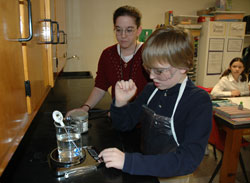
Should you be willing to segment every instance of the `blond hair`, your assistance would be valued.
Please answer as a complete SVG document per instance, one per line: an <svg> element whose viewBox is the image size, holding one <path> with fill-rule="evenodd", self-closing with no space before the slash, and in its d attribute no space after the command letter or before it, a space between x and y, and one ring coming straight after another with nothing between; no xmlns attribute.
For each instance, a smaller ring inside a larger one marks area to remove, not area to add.
<svg viewBox="0 0 250 183"><path fill-rule="evenodd" d="M151 68L157 63L163 64L168 63L175 68L184 69L188 70L193 67L194 46L192 34L188 30L176 27L177 26L166 26L155 30L147 40L143 47L142 57L144 66Z"/></svg>

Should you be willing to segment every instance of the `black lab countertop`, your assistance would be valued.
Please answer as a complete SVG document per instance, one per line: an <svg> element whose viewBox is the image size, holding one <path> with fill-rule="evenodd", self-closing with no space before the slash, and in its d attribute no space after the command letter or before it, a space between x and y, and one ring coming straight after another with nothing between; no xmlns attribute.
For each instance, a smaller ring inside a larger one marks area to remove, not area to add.
<svg viewBox="0 0 250 183"><path fill-rule="evenodd" d="M83 183L147 183L159 182L155 177L145 176L133 176L112 168L108 169L103 166L90 173L65 179L59 179L54 176L48 164L48 154L57 146L56 141L55 130L52 117L52 113L55 109L61 111L64 115L69 110L81 106L88 96L94 85L94 79L90 78L72 77L58 77L54 88L52 88L25 135L11 160L0 178L0 183L56 183L60 182ZM111 98L109 94L106 94L102 101L97 105L95 109L90 112L89 121L89 131L82 135L83 144L87 146L94 146L98 152L107 147L116 147L124 151L135 151L138 146L132 142L134 142L134 132L125 133L121 133L113 129L111 120L107 115L107 111L109 108L111 102Z"/></svg>

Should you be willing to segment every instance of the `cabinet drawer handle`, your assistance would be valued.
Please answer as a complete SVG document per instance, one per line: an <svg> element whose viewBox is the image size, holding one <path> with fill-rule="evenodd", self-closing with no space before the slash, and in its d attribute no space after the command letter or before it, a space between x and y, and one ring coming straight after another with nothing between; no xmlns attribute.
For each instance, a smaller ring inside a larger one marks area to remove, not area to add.
<svg viewBox="0 0 250 183"><path fill-rule="evenodd" d="M32 20L32 16L31 5L31 1L29 0L27 0L28 4L28 17L29 31L29 36L26 38L19 38L18 41L21 42L26 42L31 40L33 36Z"/></svg>
<svg viewBox="0 0 250 183"><path fill-rule="evenodd" d="M49 22L50 24L50 41L41 41L38 43L45 44L65 44L65 36L64 33L65 35L64 31L60 31L59 29L59 25L57 21L53 21L50 19L43 19L39 22L46 22L44 23ZM54 38L53 27L55 23L56 27L56 41ZM64 39L63 37L64 41L62 42L60 42L60 33L63 33L64 37ZM46 34L45 32L44 34Z"/></svg>
<svg viewBox="0 0 250 183"><path fill-rule="evenodd" d="M52 44L59 44L59 39L60 35L59 30L59 25L57 21L51 21L52 29L52 34L51 32L52 38ZM56 42L54 41L53 30L53 24L56 24L57 29L56 32L57 38Z"/></svg>
<svg viewBox="0 0 250 183"><path fill-rule="evenodd" d="M45 41L41 41L38 43L43 44L52 44L54 42L53 39L53 29L52 20L50 19L43 19L39 22L45 22L45 25L46 27L46 23L49 22L50 24L50 32L49 33L50 37L50 41L46 41L45 39ZM47 31L45 28L43 35L43 37L46 37L46 40L48 38L45 36L47 36Z"/></svg>
<svg viewBox="0 0 250 183"><path fill-rule="evenodd" d="M60 44L66 44L66 42L67 34L62 30L60 30L59 33L62 34L63 38L63 41L59 41ZM60 37L61 39L61 36Z"/></svg>

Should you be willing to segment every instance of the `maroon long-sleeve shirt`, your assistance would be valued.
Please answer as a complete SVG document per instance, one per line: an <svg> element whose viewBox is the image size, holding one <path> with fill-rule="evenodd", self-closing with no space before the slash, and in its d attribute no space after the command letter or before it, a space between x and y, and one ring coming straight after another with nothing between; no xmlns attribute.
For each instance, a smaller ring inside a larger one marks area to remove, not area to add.
<svg viewBox="0 0 250 183"><path fill-rule="evenodd" d="M121 65L121 60L120 56L117 51L117 44L115 44L105 49L102 53L99 60L97 74L95 81L95 87L97 87L106 91L111 85L112 87L112 98L114 98L115 94L115 85L117 81L122 80L127 80L132 79L135 83L137 87L137 95L141 92L149 80L149 76L148 75L145 71L142 65L142 56L141 58L142 50L142 46L139 48L131 60L128 62L126 67L125 68L123 60ZM121 69L122 67L122 71L121 73Z"/></svg>

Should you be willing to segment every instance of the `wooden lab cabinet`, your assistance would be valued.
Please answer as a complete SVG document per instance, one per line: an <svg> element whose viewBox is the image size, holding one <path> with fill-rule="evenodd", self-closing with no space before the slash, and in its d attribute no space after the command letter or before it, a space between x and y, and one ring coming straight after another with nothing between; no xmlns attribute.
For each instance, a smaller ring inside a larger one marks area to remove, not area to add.
<svg viewBox="0 0 250 183"><path fill-rule="evenodd" d="M66 12L65 14L66 8L66 1L64 0L54 0L55 4L55 8L54 6L55 12L55 19L59 24L60 28L59 33L60 38L58 39L60 40L56 50L58 61L57 70L56 68L57 75L62 71L64 67L66 62L67 52L67 43L66 24Z"/></svg>
<svg viewBox="0 0 250 183"><path fill-rule="evenodd" d="M52 48L55 49L55 53L58 55L57 44L46 44L42 42L44 34L43 30L45 30L42 20L47 19L51 12L55 12L56 10L51 11L51 7L47 8L53 0L0 0L0 86L0 157L0 177L4 170L26 132L29 126L43 102L51 87L53 87L55 79L53 70L56 70L57 74L62 69L64 64L56 69L53 67ZM66 49L62 52L66 54ZM62 19L65 20L65 15ZM58 17L59 20L60 13Z"/></svg>
<svg viewBox="0 0 250 183"><path fill-rule="evenodd" d="M20 15L21 25L22 25L20 30L22 38L26 38L30 36L30 29L33 28L33 35L31 40L22 42L22 48L24 68L24 75L27 87L29 91L26 92L28 96L27 97L28 112L31 113L38 110L43 100L46 96L48 92L49 87L49 83L48 74L49 76L48 67L49 67L46 46L45 44L40 44L40 38L41 34L40 33L41 27L40 20L44 18L44 11L43 0L34 0L30 2L30 7L27 0L23 0L20 4ZM31 17L32 19L32 25L29 23ZM31 13L28 9L31 8Z"/></svg>
<svg viewBox="0 0 250 183"><path fill-rule="evenodd" d="M0 88L0 155L0 176L3 171L16 148L16 142L19 142L18 136L20 136L24 133L18 131L22 131L24 127L28 122L27 104L25 92L24 80L24 68L22 54L22 47L21 43L14 40L21 37L20 33L19 16L19 8L18 1L10 0L8 1L4 0L0 0L0 15L1 19L0 24Z"/></svg>
<svg viewBox="0 0 250 183"><path fill-rule="evenodd" d="M52 33L49 34L53 36L48 40L52 42L52 44L47 44L49 59L49 61L52 65L51 70L50 72L54 75L50 75L49 82L49 83L52 87L54 86L54 82L59 74L63 69L64 65L65 66L67 54L67 44L66 23L66 19L65 15L66 9L66 1L64 0L45 0L46 7L45 16L48 23L47 26L52 27Z"/></svg>

